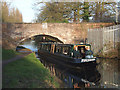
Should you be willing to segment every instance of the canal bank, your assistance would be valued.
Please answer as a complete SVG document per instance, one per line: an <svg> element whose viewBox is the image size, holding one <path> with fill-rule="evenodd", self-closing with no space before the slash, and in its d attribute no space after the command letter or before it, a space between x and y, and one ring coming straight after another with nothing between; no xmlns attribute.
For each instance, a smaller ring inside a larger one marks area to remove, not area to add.
<svg viewBox="0 0 120 90"><path fill-rule="evenodd" d="M2 88L58 88L59 86L58 82L56 80L55 82L55 77L51 75L49 70L45 68L43 64L36 58L35 53L30 53L30 54L22 58L19 58L19 60L15 60L15 61L9 63L3 67L2 74ZM3 59L7 58L6 59L5 61L14 57L17 55L21 54L11 50L5 50L4 48L2 52L3 54ZM24 52L23 54L25 54Z"/></svg>
<svg viewBox="0 0 120 90"><path fill-rule="evenodd" d="M120 61L120 43L118 43L116 47L117 48L110 49L107 51L106 52L102 50L100 52L96 53L94 53L94 56L98 57L97 58L110 59L119 59Z"/></svg>
<svg viewBox="0 0 120 90"><path fill-rule="evenodd" d="M100 52L102 53L98 53L97 55L93 55L97 57L97 58L110 59L119 59L120 61L120 49L114 49L116 50L112 50L106 53Z"/></svg>

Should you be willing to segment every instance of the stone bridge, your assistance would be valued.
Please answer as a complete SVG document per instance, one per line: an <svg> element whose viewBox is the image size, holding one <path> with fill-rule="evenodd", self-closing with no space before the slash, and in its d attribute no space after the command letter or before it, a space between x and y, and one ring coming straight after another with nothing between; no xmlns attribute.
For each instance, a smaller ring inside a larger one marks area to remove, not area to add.
<svg viewBox="0 0 120 90"><path fill-rule="evenodd" d="M80 24L72 23L25 23L19 24L21 23L16 24L12 24L8 23L9 24L2 24L3 40L3 45L4 47L4 43L6 39L8 39L7 43L12 43L11 42L15 44L16 47L20 42L21 42L26 39L30 38L37 35L47 35L57 38L61 41L66 44L71 43L80 43L80 40L85 40L83 39L87 38L87 32L88 28L97 28L103 26L108 26L114 24L112 23L78 23ZM12 39L14 41L12 42ZM10 44L6 44L8 45Z"/></svg>

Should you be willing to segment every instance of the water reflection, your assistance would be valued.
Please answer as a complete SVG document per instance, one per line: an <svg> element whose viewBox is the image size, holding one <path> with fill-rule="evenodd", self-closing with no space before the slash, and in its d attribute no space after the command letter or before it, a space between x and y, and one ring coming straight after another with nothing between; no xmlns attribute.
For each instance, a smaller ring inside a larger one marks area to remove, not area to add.
<svg viewBox="0 0 120 90"><path fill-rule="evenodd" d="M37 46L34 40L27 40L23 42L19 45L24 47L30 49L35 52L39 51L38 50Z"/></svg>
<svg viewBox="0 0 120 90"><path fill-rule="evenodd" d="M100 62L97 66L96 68L88 68L90 69L82 67L81 69L73 69L62 66L62 67L59 65L53 64L50 62L45 60L41 60L41 61L45 66L46 68L50 69L50 70L53 74L54 75L58 77L63 81L65 82L68 87L73 88L73 87L76 88L90 87L95 88L118 88L120 80L119 78L120 72L118 69L119 61L117 60L100 59L99 58Z"/></svg>
<svg viewBox="0 0 120 90"><path fill-rule="evenodd" d="M120 81L119 77L120 73L119 69L118 71L119 61L116 59L99 59L100 61L100 63L97 68L101 75L101 81L100 79L101 86L105 87L106 88L118 88L119 83Z"/></svg>
<svg viewBox="0 0 120 90"><path fill-rule="evenodd" d="M65 83L65 87L74 88L80 88L87 87L91 87L99 85L99 81L101 76L97 69L96 68L92 68L88 69L89 68L83 68L83 67L79 69L78 68L74 69L76 68L70 68L63 66L62 66L58 64L54 64L48 61L41 59L40 60L44 65L44 66L50 70L53 75L58 77L60 79Z"/></svg>

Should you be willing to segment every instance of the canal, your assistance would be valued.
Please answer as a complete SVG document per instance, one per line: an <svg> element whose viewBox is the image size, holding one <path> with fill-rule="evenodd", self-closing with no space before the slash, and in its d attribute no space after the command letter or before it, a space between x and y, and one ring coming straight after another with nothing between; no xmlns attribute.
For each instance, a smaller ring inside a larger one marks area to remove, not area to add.
<svg viewBox="0 0 120 90"><path fill-rule="evenodd" d="M71 68L61 64L53 62L54 61L46 60L51 58L47 57L49 58L45 58L46 56L45 57L41 57L37 54L38 48L36 42L33 40L28 40L23 42L19 45L24 47L27 48L28 48L35 52L36 52L36 58L38 58L44 65L44 66L50 70L52 75L56 76L56 77L62 81L64 85L60 86L64 88L70 87L68 88L79 88L83 87L100 88L120 88L119 84L120 82L120 69L119 71L120 65L119 67L120 61L116 59L99 59L98 57L97 61L97 65L94 67L90 66L86 68L86 66L80 67Z"/></svg>

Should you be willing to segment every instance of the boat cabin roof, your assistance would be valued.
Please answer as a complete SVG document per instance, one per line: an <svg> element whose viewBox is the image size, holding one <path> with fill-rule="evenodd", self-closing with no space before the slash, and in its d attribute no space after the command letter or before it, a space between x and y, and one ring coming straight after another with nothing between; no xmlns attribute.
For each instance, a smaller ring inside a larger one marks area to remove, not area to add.
<svg viewBox="0 0 120 90"><path fill-rule="evenodd" d="M54 45L61 46L92 46L89 44L56 44ZM42 43L42 45L52 45L49 43Z"/></svg>

